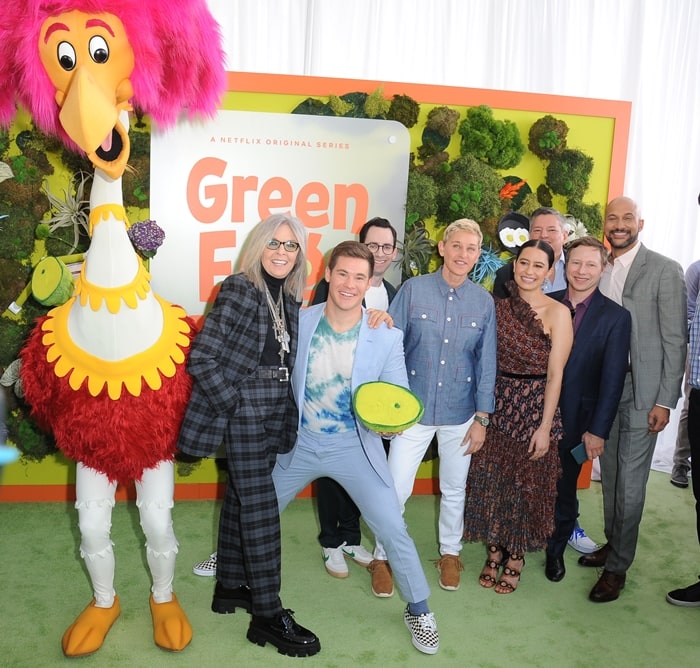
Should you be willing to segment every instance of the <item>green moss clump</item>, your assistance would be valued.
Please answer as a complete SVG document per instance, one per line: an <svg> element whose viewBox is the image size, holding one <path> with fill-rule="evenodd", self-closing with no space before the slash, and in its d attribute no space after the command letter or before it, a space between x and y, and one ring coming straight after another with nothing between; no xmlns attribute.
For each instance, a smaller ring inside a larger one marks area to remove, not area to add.
<svg viewBox="0 0 700 668"><path fill-rule="evenodd" d="M459 115L457 111L445 106L433 108L429 113L427 118L425 127L422 134L422 144L418 149L418 155L421 160L425 161L441 152L445 151L449 144L452 136L456 132Z"/></svg>
<svg viewBox="0 0 700 668"><path fill-rule="evenodd" d="M459 125L459 132L462 138L461 143L461 152L463 156L472 155L495 169L509 169L518 165L525 152L525 148L516 125L511 121L499 121L494 118L491 108L485 105L471 108L467 111L467 117Z"/></svg>
<svg viewBox="0 0 700 668"><path fill-rule="evenodd" d="M308 97L290 112L294 114L299 114L325 116L334 116L336 115L329 103L325 103L315 98Z"/></svg>
<svg viewBox="0 0 700 668"><path fill-rule="evenodd" d="M386 119L391 103L390 101L384 98L382 88L380 87L371 93L366 99L363 106L365 117L372 119Z"/></svg>
<svg viewBox="0 0 700 668"><path fill-rule="evenodd" d="M540 203L536 194L531 192L525 197L518 210L518 212L529 217L538 208L545 205Z"/></svg>
<svg viewBox="0 0 700 668"><path fill-rule="evenodd" d="M540 184L537 188L536 192L537 200L540 206L547 207L552 207L553 203L553 196L551 190L544 184Z"/></svg>
<svg viewBox="0 0 700 668"><path fill-rule="evenodd" d="M413 168L409 170L408 179L406 210L406 217L424 221L432 217L437 212L437 200L438 188L434 181L431 177Z"/></svg>
<svg viewBox="0 0 700 668"><path fill-rule="evenodd" d="M550 115L546 115L535 122L530 129L528 146L529 150L543 160L548 160L560 155L566 149L567 145L566 140L569 128L565 122Z"/></svg>
<svg viewBox="0 0 700 668"><path fill-rule="evenodd" d="M403 95L394 95L391 101L386 117L389 120L394 120L403 124L406 128L410 128L417 124L420 108L419 104L409 96Z"/></svg>
<svg viewBox="0 0 700 668"><path fill-rule="evenodd" d="M349 106L344 113L337 113L337 115L355 118L366 118L364 106L369 94L362 92L351 92L343 95L338 99ZM335 96L329 96L329 102L333 108L333 105L331 98Z"/></svg>
<svg viewBox="0 0 700 668"><path fill-rule="evenodd" d="M567 201L567 213L571 215L584 224L589 235L602 239L603 229L603 218L600 203L587 204L579 200L570 197Z"/></svg>
<svg viewBox="0 0 700 668"><path fill-rule="evenodd" d="M487 164L470 155L466 155L444 166L443 173L436 179L439 189L437 200L438 207L437 216L441 223L448 224L454 220L465 217L481 222L490 217L499 217L502 208L499 192L505 181Z"/></svg>
<svg viewBox="0 0 700 668"><path fill-rule="evenodd" d="M546 183L554 193L575 199L581 200L589 186L589 178L594 166L594 160L579 150L567 149L559 155L553 158L547 167L546 174Z"/></svg>

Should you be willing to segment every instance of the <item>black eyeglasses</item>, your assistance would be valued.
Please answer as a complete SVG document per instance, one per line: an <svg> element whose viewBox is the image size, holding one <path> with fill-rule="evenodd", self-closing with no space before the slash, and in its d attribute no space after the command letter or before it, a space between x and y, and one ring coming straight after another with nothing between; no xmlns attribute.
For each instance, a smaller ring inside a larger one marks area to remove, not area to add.
<svg viewBox="0 0 700 668"><path fill-rule="evenodd" d="M299 243L295 241L289 240L283 242L274 238L267 241L266 248L270 250L277 250L281 246L283 246L284 250L290 253L298 251L300 247Z"/></svg>
<svg viewBox="0 0 700 668"><path fill-rule="evenodd" d="M369 250L373 253L377 253L380 247L385 255L391 254L397 246L390 244L383 244L381 245L373 242L365 244Z"/></svg>

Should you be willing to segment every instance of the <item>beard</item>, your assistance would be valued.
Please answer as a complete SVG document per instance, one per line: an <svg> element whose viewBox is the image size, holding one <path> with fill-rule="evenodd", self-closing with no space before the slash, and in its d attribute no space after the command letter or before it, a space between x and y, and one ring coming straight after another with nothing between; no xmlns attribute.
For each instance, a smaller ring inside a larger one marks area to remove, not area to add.
<svg viewBox="0 0 700 668"><path fill-rule="evenodd" d="M630 234L630 236L624 239L620 240L616 240L612 235L615 231L612 232L607 235L606 234L606 238L612 248L621 249L628 248L636 243L638 239L638 234Z"/></svg>

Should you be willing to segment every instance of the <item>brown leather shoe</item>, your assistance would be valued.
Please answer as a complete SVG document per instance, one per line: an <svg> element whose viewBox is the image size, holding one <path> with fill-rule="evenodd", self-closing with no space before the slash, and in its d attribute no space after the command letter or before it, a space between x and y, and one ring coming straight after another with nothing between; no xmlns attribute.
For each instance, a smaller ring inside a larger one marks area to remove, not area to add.
<svg viewBox="0 0 700 668"><path fill-rule="evenodd" d="M606 543L599 549L589 554L583 554L578 560L578 564L582 566L601 568L605 566L606 561L611 549L608 543Z"/></svg>
<svg viewBox="0 0 700 668"><path fill-rule="evenodd" d="M374 559L367 567L372 577L372 591L375 596L380 597L391 597L394 591L391 568L387 560L378 560Z"/></svg>
<svg viewBox="0 0 700 668"><path fill-rule="evenodd" d="M598 581L589 594L589 599L594 602L608 602L616 600L625 586L626 574L617 574L607 570L604 570Z"/></svg>

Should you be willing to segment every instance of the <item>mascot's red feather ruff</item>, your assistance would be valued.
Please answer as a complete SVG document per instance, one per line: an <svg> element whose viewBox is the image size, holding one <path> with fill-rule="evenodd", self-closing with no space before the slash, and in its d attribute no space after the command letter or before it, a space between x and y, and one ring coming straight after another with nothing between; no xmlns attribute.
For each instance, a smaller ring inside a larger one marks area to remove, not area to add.
<svg viewBox="0 0 700 668"><path fill-rule="evenodd" d="M64 634L62 644L65 656L81 656L98 650L120 611L113 587L114 561L109 534L115 483L135 480L153 585L150 603L156 645L169 650L181 650L191 641L192 629L171 588L177 543L171 527L172 463L179 428L192 385L184 367L194 328L182 309L151 293L149 274L130 244L120 182L129 157L128 116L134 105L163 125L173 124L182 110L192 116L213 114L224 85L223 53L218 27L203 0L23 0L5 0L0 28L0 124L8 127L15 115L17 101L28 109L39 129L59 137L68 147L84 152L95 167L90 203L90 247L72 298L39 321L22 353L21 376L27 398L39 423L53 431L59 448L77 463L77 487L83 554L96 597Z"/></svg>

